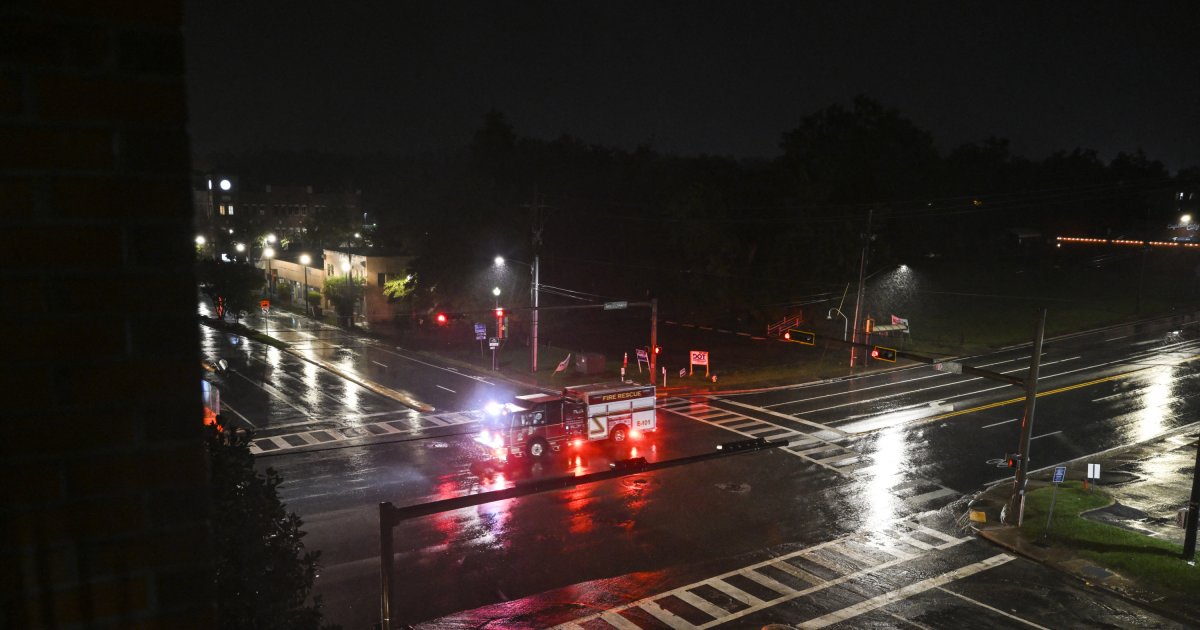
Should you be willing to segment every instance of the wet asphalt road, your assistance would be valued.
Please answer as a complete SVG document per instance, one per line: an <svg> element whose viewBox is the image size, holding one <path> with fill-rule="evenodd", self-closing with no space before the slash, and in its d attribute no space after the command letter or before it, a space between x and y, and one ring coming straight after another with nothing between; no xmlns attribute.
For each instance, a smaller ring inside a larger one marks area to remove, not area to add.
<svg viewBox="0 0 1200 630"><path fill-rule="evenodd" d="M660 401L660 433L635 447L651 461L709 452L720 442L752 436L789 440L783 448L456 511L403 524L395 529L399 596L396 620L436 627L542 627L574 622L583 627L758 627L769 622L857 627L947 627L966 624L1005 627L1031 622L1048 627L1172 627L1172 623L1107 596L1066 584L1056 575L961 536L962 497L1008 474L990 462L1016 446L1021 391L1011 386L919 367L842 381L751 394ZM439 398L439 413L421 415L301 360L230 342L205 329L205 351L232 357L235 375L223 374L222 399L280 445L259 458L283 474L282 498L304 519L310 548L322 549L324 567L317 582L330 618L347 628L368 627L378 619L378 501L406 505L507 486L511 477L481 481L468 471L475 451L471 410L483 389ZM1175 324L1049 341L1044 356L1033 451L1034 469L1150 437L1186 424L1194 409L1191 341L1164 336ZM385 350L301 326L294 334L323 359L364 376ZM424 397L455 381L436 365L396 369L387 384ZM579 474L605 469L608 462L635 454L595 448L525 475ZM1030 351L1018 348L965 361L972 366L1024 375ZM312 432L348 430L327 442L314 441Z"/></svg>

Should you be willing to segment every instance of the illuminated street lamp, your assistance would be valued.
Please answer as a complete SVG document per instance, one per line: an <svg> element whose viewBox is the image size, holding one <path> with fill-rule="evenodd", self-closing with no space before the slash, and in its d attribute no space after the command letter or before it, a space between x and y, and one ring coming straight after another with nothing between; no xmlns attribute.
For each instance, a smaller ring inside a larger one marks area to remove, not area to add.
<svg viewBox="0 0 1200 630"><path fill-rule="evenodd" d="M532 266L525 263L519 263L530 267L532 276L531 295L532 308L531 312L530 359L530 373L536 373L538 364L538 332L539 314L538 310L539 302L539 258L535 253ZM494 259L494 266L503 267L506 263L505 257L497 255Z"/></svg>
<svg viewBox="0 0 1200 630"><path fill-rule="evenodd" d="M274 257L275 253L274 249L270 247L265 247L262 254L267 262L267 275L269 296L273 299L273 280L271 272L271 259Z"/></svg>
<svg viewBox="0 0 1200 630"><path fill-rule="evenodd" d="M306 315L310 315L310 309L308 295L307 272L308 266L311 261L311 257L307 254L301 254L298 261L303 265L304 271L304 286L303 301L305 305Z"/></svg>
<svg viewBox="0 0 1200 630"><path fill-rule="evenodd" d="M206 239L203 235L199 235L195 237L195 242L197 246L203 247L206 243Z"/></svg>
<svg viewBox="0 0 1200 630"><path fill-rule="evenodd" d="M844 321L844 328L843 341L846 341L848 338L848 319L844 313L840 309L835 307L830 309L827 314L827 319L832 321L835 311Z"/></svg>

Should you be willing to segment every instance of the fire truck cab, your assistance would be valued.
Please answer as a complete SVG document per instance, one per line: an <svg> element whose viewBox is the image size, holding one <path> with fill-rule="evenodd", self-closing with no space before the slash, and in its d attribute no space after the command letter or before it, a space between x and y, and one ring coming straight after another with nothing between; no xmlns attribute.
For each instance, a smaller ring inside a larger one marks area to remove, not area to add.
<svg viewBox="0 0 1200 630"><path fill-rule="evenodd" d="M618 384L597 384L566 388L559 394L541 393L517 396L509 403L490 406L484 428L475 439L491 451L490 455L500 458L529 456L540 459L552 451L560 451L569 446L579 446L586 442L610 439L616 442L640 438L642 434L656 430L655 401L655 387L649 386Z"/></svg>

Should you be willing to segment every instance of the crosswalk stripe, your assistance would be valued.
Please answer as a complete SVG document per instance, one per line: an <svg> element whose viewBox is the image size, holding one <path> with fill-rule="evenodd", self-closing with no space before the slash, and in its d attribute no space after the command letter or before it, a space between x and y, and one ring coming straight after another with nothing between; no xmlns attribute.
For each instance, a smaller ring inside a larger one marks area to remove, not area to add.
<svg viewBox="0 0 1200 630"><path fill-rule="evenodd" d="M853 605L801 623L798 627L804 629L820 629L844 621L947 583L967 577L1013 560L1015 558L1007 554L999 554L982 561L897 589L863 601Z"/></svg>
<svg viewBox="0 0 1200 630"><path fill-rule="evenodd" d="M713 578L704 582L704 584L713 587L732 598L750 606L760 605L766 603L755 596L735 587L720 579Z"/></svg>
<svg viewBox="0 0 1200 630"><path fill-rule="evenodd" d="M717 620L729 615L729 611L719 607L705 599L687 590L681 590L672 594L692 606L702 611Z"/></svg>
<svg viewBox="0 0 1200 630"><path fill-rule="evenodd" d="M646 601L639 605L639 608L651 615L661 622L676 630L684 630L694 628L693 624L663 608L654 601Z"/></svg>
<svg viewBox="0 0 1200 630"><path fill-rule="evenodd" d="M961 494L956 491L948 488L942 487L940 489L924 493L920 495L909 497L907 501L917 504L928 502L947 496Z"/></svg>
<svg viewBox="0 0 1200 630"><path fill-rule="evenodd" d="M778 593L781 595L791 593L796 590L763 574L755 570L746 570L740 574L749 579Z"/></svg>
<svg viewBox="0 0 1200 630"><path fill-rule="evenodd" d="M616 612L610 611L601 615L601 619L619 630L642 630L641 627Z"/></svg>

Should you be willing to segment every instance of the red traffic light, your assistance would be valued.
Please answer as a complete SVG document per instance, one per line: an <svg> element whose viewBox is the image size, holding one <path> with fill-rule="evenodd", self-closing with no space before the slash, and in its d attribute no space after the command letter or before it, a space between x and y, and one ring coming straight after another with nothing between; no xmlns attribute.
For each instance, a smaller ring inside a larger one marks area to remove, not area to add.
<svg viewBox="0 0 1200 630"><path fill-rule="evenodd" d="M654 351L655 354L657 355L661 353L661 346L655 346Z"/></svg>
<svg viewBox="0 0 1200 630"><path fill-rule="evenodd" d="M447 321L447 317L445 313L438 313L436 316L436 322L439 324L445 324Z"/></svg>
<svg viewBox="0 0 1200 630"><path fill-rule="evenodd" d="M495 314L497 318L502 318L504 315L504 309L502 308L496 308L495 310Z"/></svg>

